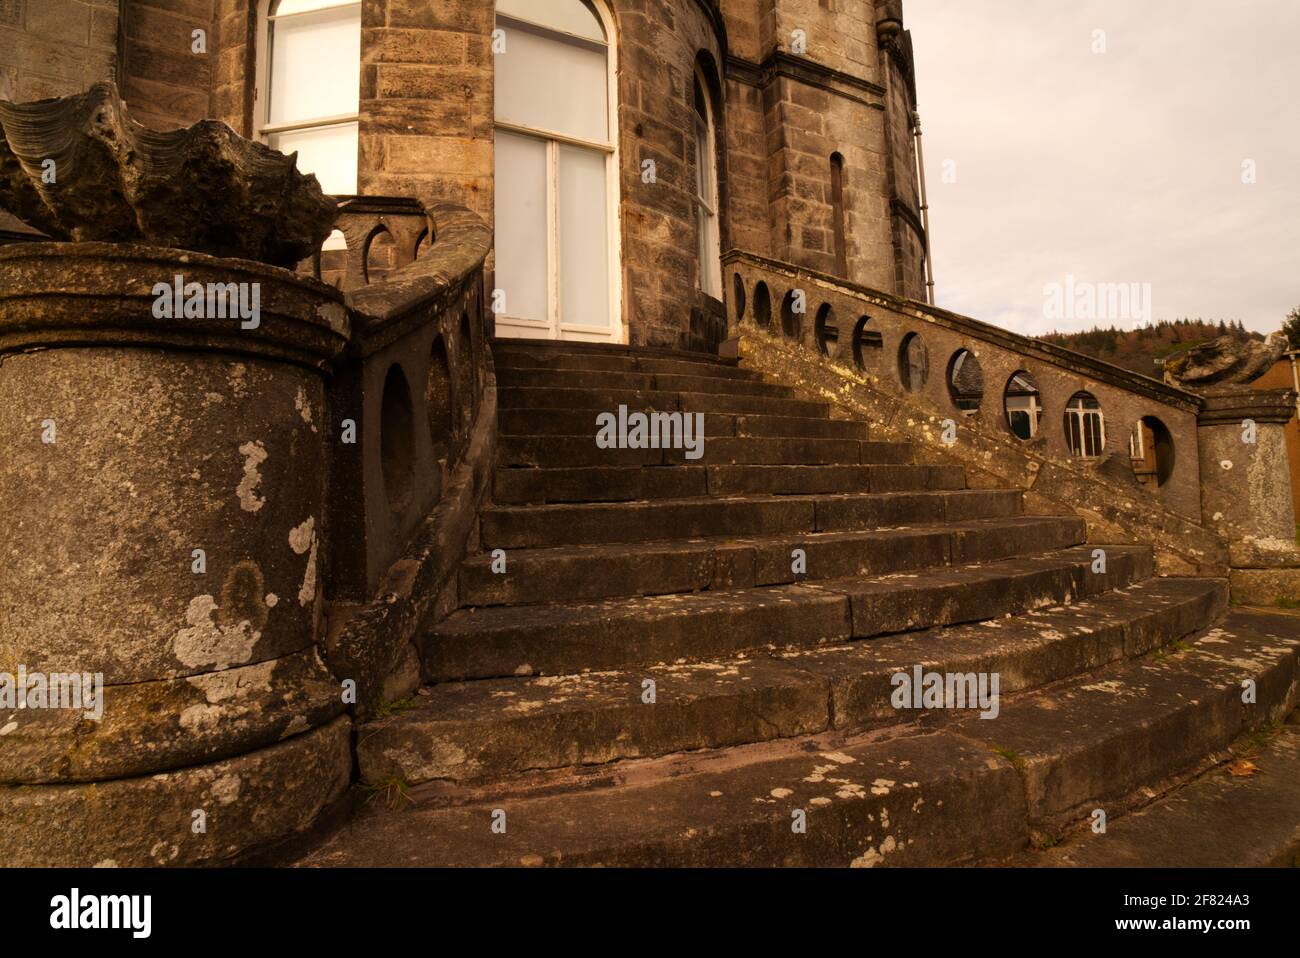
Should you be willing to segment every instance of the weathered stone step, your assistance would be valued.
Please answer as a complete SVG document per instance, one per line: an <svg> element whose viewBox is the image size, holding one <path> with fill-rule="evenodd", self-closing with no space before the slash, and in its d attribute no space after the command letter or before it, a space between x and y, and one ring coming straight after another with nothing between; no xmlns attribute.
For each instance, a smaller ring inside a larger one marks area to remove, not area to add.
<svg viewBox="0 0 1300 958"><path fill-rule="evenodd" d="M1300 687L1294 625L1277 628L1232 612L1222 626L1172 654L1118 663L1094 674L1003 702L997 720L971 718L933 732L880 739L878 735L825 735L634 764L603 778L584 773L564 791L530 796L487 791L460 805L431 800L393 811L373 802L349 829L342 830L302 859L302 865L367 866L605 865L610 866L938 866L1003 860L1025 848L1031 832L1066 819L1085 820L1093 808L1118 808L1135 788L1156 787L1248 730L1287 714ZM1259 690L1256 704L1241 703L1241 684L1250 679ZM494 809L505 811L508 826L504 835L492 828ZM615 788L581 787L618 782Z"/></svg>
<svg viewBox="0 0 1300 958"><path fill-rule="evenodd" d="M692 363L711 368L737 368L737 360L723 360L709 353L662 348L590 343L562 342L553 343L513 340L494 340L492 346L495 361L500 365L522 366L531 362L548 363L560 362L565 366L602 362L611 358L634 361L666 361Z"/></svg>
<svg viewBox="0 0 1300 958"><path fill-rule="evenodd" d="M683 392L788 398L796 394L792 388L757 379L658 372L566 369L518 369L506 368L498 370L498 383L502 388L529 387L586 389L622 389L640 391Z"/></svg>
<svg viewBox="0 0 1300 958"><path fill-rule="evenodd" d="M730 592L708 592L615 599L586 603L462 609L436 625L422 644L424 675L431 682L524 675L560 675L654 663L719 659L759 649L798 649L860 638L986 619L1082 598L1139 581L1151 575L1151 551L1146 547L1108 546L1108 572L1094 575L1089 547L1060 550L1054 553L867 579L852 577Z"/></svg>
<svg viewBox="0 0 1300 958"><path fill-rule="evenodd" d="M366 782L493 779L525 772L664 755L685 750L717 748L822 732L912 721L917 713L892 707L893 676L920 665L929 673L998 673L1000 696L1074 676L1127 656L1138 656L1205 627L1226 608L1226 584L1221 580L1159 579L1079 603L986 623L898 635L783 656L553 677L449 683L423 689L413 709L365 726L358 745L361 775ZM644 702L645 680L654 682L654 702Z"/></svg>
<svg viewBox="0 0 1300 958"><path fill-rule="evenodd" d="M605 388L598 389L530 387L503 387L498 390L499 409L596 409L617 414L619 405L625 405L632 411L679 411L741 415L766 415L829 419L828 404L804 400L767 396L746 396L727 393L712 393L634 390Z"/></svg>
<svg viewBox="0 0 1300 958"><path fill-rule="evenodd" d="M463 607L579 601L633 595L651 595L708 590L729 590L851 576L872 576L1056 550L1084 542L1084 521L1073 517L1020 517L891 530L824 533L743 539L709 538L516 550L507 555L505 573L492 572L494 558L484 553L463 561L459 575L459 599ZM803 549L803 574L792 572L794 549Z"/></svg>
<svg viewBox="0 0 1300 958"><path fill-rule="evenodd" d="M560 353L548 354L511 352L495 354L497 371L576 369L594 371L652 373L670 373L738 380L760 381L764 378L759 372L727 363L673 358L653 358L634 356L595 354Z"/></svg>
<svg viewBox="0 0 1300 958"><path fill-rule="evenodd" d="M499 466L552 468L559 467L631 465L648 466L680 464L749 464L782 465L860 464L875 451L875 443L863 444L857 439L817 439L740 437L720 438L694 443L698 458L688 460L686 448L602 448L597 444L594 428L591 434L571 436L499 436L497 462Z"/></svg>
<svg viewBox="0 0 1300 958"><path fill-rule="evenodd" d="M583 503L491 507L483 511L480 522L481 545L485 550L636 541L701 536L743 536L855 530L1020 515L1024 496L1017 490L966 490L831 495L688 499L623 503Z"/></svg>
<svg viewBox="0 0 1300 958"><path fill-rule="evenodd" d="M1126 868L1229 868L1300 867L1300 724L1287 724L1262 737L1262 743L1240 743L1246 750L1242 756L1255 767L1249 775L1235 775L1220 765L1137 812L1109 823L1103 835L1083 828L1065 842L1045 851L1028 852L1014 860L1015 865L1041 867Z"/></svg>
<svg viewBox="0 0 1300 958"><path fill-rule="evenodd" d="M679 466L645 469L633 466L526 469L496 469L494 484L495 501L502 504L604 502L709 496L764 495L805 495L938 489L959 489L965 486L964 470L959 467L877 463L866 465L763 465ZM911 449L904 444L876 444L868 454L876 460L910 457Z"/></svg>
<svg viewBox="0 0 1300 958"><path fill-rule="evenodd" d="M865 422L785 416L744 415L705 413L704 432L707 439L737 436L848 439L868 440L870 427ZM617 410L597 409L516 409L500 409L498 416L499 433L504 436L521 435L596 435L597 417L602 413Z"/></svg>

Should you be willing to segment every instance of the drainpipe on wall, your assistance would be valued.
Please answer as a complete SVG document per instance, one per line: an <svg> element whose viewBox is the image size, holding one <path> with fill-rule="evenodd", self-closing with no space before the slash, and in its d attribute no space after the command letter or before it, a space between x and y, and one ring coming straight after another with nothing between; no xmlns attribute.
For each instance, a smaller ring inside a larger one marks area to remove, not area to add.
<svg viewBox="0 0 1300 958"><path fill-rule="evenodd" d="M935 306L934 279L931 251L930 228L928 217L928 204L923 157L921 124L918 112L913 112L912 116L919 178L920 198L920 208L924 230L927 303Z"/></svg>

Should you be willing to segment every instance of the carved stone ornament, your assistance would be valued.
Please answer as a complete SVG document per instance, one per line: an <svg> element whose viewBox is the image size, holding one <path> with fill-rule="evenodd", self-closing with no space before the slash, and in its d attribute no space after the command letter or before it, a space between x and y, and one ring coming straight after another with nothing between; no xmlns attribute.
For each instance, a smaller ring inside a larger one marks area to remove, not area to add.
<svg viewBox="0 0 1300 958"><path fill-rule="evenodd" d="M1182 355L1166 364L1164 379L1170 384L1194 391L1204 391L1208 388L1248 384L1266 373L1287 350L1288 340L1282 332L1274 332L1266 341L1246 340L1230 336L1223 336L1191 348Z"/></svg>
<svg viewBox="0 0 1300 958"><path fill-rule="evenodd" d="M166 132L152 131L131 119L112 84L101 83L78 95L19 104L0 100L0 206L55 240L134 242L257 261L290 269L315 252L332 230L337 213L336 200L323 194L315 177L298 172L295 158L241 137L219 120L203 120L185 129Z"/></svg>

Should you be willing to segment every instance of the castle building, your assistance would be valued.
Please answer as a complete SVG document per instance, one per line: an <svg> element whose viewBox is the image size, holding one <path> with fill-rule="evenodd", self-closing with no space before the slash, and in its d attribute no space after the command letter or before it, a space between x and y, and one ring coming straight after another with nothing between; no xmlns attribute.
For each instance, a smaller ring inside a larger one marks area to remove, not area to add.
<svg viewBox="0 0 1300 958"><path fill-rule="evenodd" d="M720 257L732 247L907 297L923 299L925 249L913 137L916 96L910 48L897 0L653 0L452 0L425 3L394 0L51 0L28 4L28 17L0 21L4 50L0 97L25 100L77 92L96 80L116 79L133 118L155 129L179 128L209 116L289 154L330 193L403 196L461 203L495 225L494 285L505 297L496 319L500 336L700 348L716 347L724 294Z"/></svg>
<svg viewBox="0 0 1300 958"><path fill-rule="evenodd" d="M1134 863L1186 863L1189 848L1216 865L1286 860L1296 832L1284 819L1242 832L1242 811L1212 787L1191 828L1147 831L1125 813L1156 802L1260 729L1276 729L1300 704L1299 638L1300 571L1286 434L1295 416L1294 380L1259 379L1281 343L1209 343L1159 381L935 305L911 38L895 0L0 0L0 867L295 862L313 865L900 865ZM1294 764L1294 735L1254 759ZM1250 802L1281 810L1290 795Z"/></svg>

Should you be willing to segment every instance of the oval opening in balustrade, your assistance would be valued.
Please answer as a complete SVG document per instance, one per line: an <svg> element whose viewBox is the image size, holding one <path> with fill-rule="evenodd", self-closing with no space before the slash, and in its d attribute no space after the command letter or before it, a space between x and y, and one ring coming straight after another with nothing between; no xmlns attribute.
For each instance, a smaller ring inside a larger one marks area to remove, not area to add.
<svg viewBox="0 0 1300 958"><path fill-rule="evenodd" d="M1010 376L1004 391L1004 406L1008 428L1019 439L1029 441L1038 435L1042 414L1042 398L1034 377L1026 371L1020 370Z"/></svg>
<svg viewBox="0 0 1300 958"><path fill-rule="evenodd" d="M396 261L395 254L396 247L393 237L386 227L380 225L367 237L362 254L363 282L368 285L379 280L393 270Z"/></svg>
<svg viewBox="0 0 1300 958"><path fill-rule="evenodd" d="M766 282L760 281L755 285L753 307L753 317L758 326L765 329L770 326L772 315L771 295Z"/></svg>
<svg viewBox="0 0 1300 958"><path fill-rule="evenodd" d="M818 349L823 356L833 358L838 352L839 329L834 309L829 303L823 303L818 310L815 321L815 337Z"/></svg>
<svg viewBox="0 0 1300 958"><path fill-rule="evenodd" d="M883 338L880 333L867 329L872 317L864 315L859 318L854 327L852 339L852 350L854 362L858 369L865 370L867 366L868 351L876 351L871 353L874 358L883 347Z"/></svg>
<svg viewBox="0 0 1300 958"><path fill-rule="evenodd" d="M1064 427L1067 444L1072 455L1079 458L1096 458L1101 456L1105 447L1105 431L1104 418L1099 402L1089 393L1081 391L1073 395L1066 406L1064 418Z"/></svg>
<svg viewBox="0 0 1300 958"><path fill-rule="evenodd" d="M904 389L909 392L918 392L923 388L928 380L929 367L928 350L919 333L908 333L899 346L898 367L900 381Z"/></svg>
<svg viewBox="0 0 1300 958"><path fill-rule="evenodd" d="M959 410L966 416L973 416L979 412L984 395L984 384L982 370L977 358L969 349L961 348L954 353L948 365L947 379L950 397Z"/></svg>
<svg viewBox="0 0 1300 958"><path fill-rule="evenodd" d="M740 321L744 317L746 305L746 292L744 282L740 274L736 272L733 276L733 288L734 308L736 319Z"/></svg>
<svg viewBox="0 0 1300 958"><path fill-rule="evenodd" d="M802 312L795 307L806 309L806 300L801 290L789 290L783 298L781 308L782 333L787 339L798 340L801 332Z"/></svg>
<svg viewBox="0 0 1300 958"><path fill-rule="evenodd" d="M1165 485L1172 476L1175 463L1175 450L1172 434L1161 420L1153 416L1143 416L1135 425L1130 437L1130 459L1137 481L1146 488L1154 490Z"/></svg>
<svg viewBox="0 0 1300 958"><path fill-rule="evenodd" d="M400 365L394 362L389 368L383 387L380 428L381 468L385 491L390 509L395 515L403 513L410 503L413 485L414 447L412 398L407 379Z"/></svg>
<svg viewBox="0 0 1300 958"><path fill-rule="evenodd" d="M431 347L425 393L430 434L434 452L433 456L435 460L448 458L455 422L453 389L447 351L443 338L440 334L434 339Z"/></svg>
<svg viewBox="0 0 1300 958"><path fill-rule="evenodd" d="M455 346L455 363L457 379L457 398L462 426L468 427L473 416L473 402L475 394L474 381L473 345L471 334L469 313L465 310L462 314Z"/></svg>

